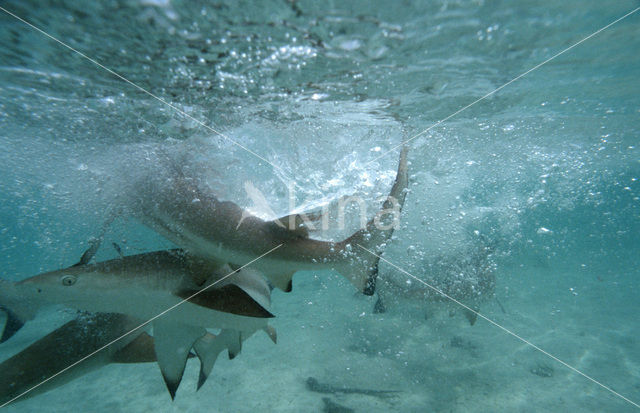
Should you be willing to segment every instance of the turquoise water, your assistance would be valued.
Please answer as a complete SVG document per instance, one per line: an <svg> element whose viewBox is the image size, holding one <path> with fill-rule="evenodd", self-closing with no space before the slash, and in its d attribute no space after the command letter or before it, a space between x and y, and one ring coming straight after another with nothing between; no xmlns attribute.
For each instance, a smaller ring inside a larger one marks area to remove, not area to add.
<svg viewBox="0 0 640 413"><path fill-rule="evenodd" d="M249 181L262 191L276 215L289 213L291 195L297 206L357 193L373 212L393 181L398 153L378 157L411 137L410 190L399 227L384 257L422 280L430 280L437 262L464 262L483 243L491 244L490 269L496 287L468 299L480 313L635 403L640 403L639 283L640 253L640 12L635 13L439 125L433 125L638 7L638 1L552 3L535 1L333 2L277 1L204 3L154 0L98 3L1 1L1 6L191 116L187 117L5 13L0 11L0 244L3 279L15 281L75 263L132 179L155 169L154 156L165 152L195 169L218 196L251 208L244 184ZM317 272L296 274L293 293L272 293L278 344L259 334L245 342L241 357L219 360L208 383L196 393L197 364L191 360L175 401L171 403L156 365L110 365L49 392L8 406L7 411L30 411L45 405L52 411L196 411L330 411L329 402L359 411L635 411L635 406L481 318L472 327L452 303L420 297L416 283L393 291L384 314L373 313L375 299L361 296L337 274ZM129 254L173 246L132 219L119 219L106 236ZM3 360L70 317L68 309L43 313L0 347ZM334 386L399 391L393 397L313 392L304 383L309 376ZM379 278L407 284L403 274L383 262ZM345 228L317 236L339 240L358 223L352 216ZM194 118L251 150L252 154L197 123ZM118 256L107 246L98 252L98 261ZM461 264L463 284L473 271Z"/></svg>

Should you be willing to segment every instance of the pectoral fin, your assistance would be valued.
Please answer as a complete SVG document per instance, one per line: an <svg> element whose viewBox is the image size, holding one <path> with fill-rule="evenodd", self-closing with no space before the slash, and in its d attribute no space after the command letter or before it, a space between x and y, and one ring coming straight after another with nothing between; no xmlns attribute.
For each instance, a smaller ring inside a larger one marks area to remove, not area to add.
<svg viewBox="0 0 640 413"><path fill-rule="evenodd" d="M229 359L233 359L241 352L242 346L242 339L241 332L236 330L225 329L221 331L220 336L223 336L223 340L226 344L228 351Z"/></svg>
<svg viewBox="0 0 640 413"><path fill-rule="evenodd" d="M237 268L235 273L223 280L220 286L231 284L240 288L265 309L269 309L271 304L270 297L271 291L269 285L264 278L262 273L251 268ZM229 266L230 271L233 266Z"/></svg>
<svg viewBox="0 0 640 413"><path fill-rule="evenodd" d="M221 334L217 336L209 333L198 340L194 345L194 349L198 358L200 359L201 365L197 387L198 391L206 381L219 355L228 345L227 341L231 336L227 333L231 330L223 330Z"/></svg>
<svg viewBox="0 0 640 413"><path fill-rule="evenodd" d="M184 299L189 299L189 302L214 310L244 316L262 318L271 318L275 316L263 307L248 294L236 285L230 284L219 288L210 288L205 290L191 298L189 298L197 292L197 290L182 290L177 292L176 295Z"/></svg>
<svg viewBox="0 0 640 413"><path fill-rule="evenodd" d="M199 327L189 326L166 321L161 318L153 321L154 346L158 363L168 390L173 400L183 375L186 363L191 349L196 341L206 334L206 329Z"/></svg>
<svg viewBox="0 0 640 413"><path fill-rule="evenodd" d="M263 328L263 329L265 332L273 342L275 344L277 344L277 333L274 327L269 325L268 325Z"/></svg>

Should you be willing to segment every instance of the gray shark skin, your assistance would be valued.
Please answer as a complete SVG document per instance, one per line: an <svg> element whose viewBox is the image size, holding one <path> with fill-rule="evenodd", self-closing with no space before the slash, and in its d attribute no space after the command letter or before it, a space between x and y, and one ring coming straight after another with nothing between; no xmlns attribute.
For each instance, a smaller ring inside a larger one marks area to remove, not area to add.
<svg viewBox="0 0 640 413"><path fill-rule="evenodd" d="M421 268L424 273L418 275L423 281L452 298L472 307L476 313L465 309L461 309L464 315L472 326L476 322L479 304L495 296L496 281L495 276L495 264L491 256L494 252L495 246L485 240L479 240L464 256L448 254L439 256L434 259L423 259ZM376 313L384 312L387 304L402 301L408 301L420 304L430 313L438 310L438 306L458 310L460 306L438 292L421 283L414 281L407 283L407 277L402 274L392 272L382 277L379 284L378 297L374 310Z"/></svg>
<svg viewBox="0 0 640 413"><path fill-rule="evenodd" d="M49 391L110 363L137 363L152 362L156 360L153 345L153 340L142 330L124 338L84 361L58 375L40 386L41 382L55 375L64 369L140 324L139 321L120 314L86 314L63 325L0 364L0 406L19 396L17 401ZM39 386L30 391L34 386Z"/></svg>
<svg viewBox="0 0 640 413"><path fill-rule="evenodd" d="M69 369L63 370L137 327L141 322L123 314L88 313L66 323L0 364L0 406L13 400L20 401L55 389L71 381L112 363L123 363L130 364L157 362L153 338L142 330L126 336ZM224 331L218 336L208 333L193 346L201 362L201 367L197 390L200 389L208 377L219 354L232 345L230 341L234 340L234 332L230 330ZM273 329L269 329L269 334L273 333Z"/></svg>
<svg viewBox="0 0 640 413"><path fill-rule="evenodd" d="M166 179L145 179L138 183L127 201L127 212L149 227L194 255L236 266L242 266L265 252L282 245L252 265L261 271L275 287L290 292L292 275L299 270L332 269L343 275L360 291L368 295L374 294L378 258L358 247L359 245L380 254L394 230L390 214L384 212L395 206L400 209L404 202L408 183L407 166L407 148L403 147L401 154L396 179L388 197L378 215L378 225L374 218L362 229L341 242L326 242L309 238L303 217L297 216L290 220L265 221L248 213L236 204L219 200L214 196L199 189L196 181L187 177L181 169L173 164L173 173ZM286 222L294 222L293 228Z"/></svg>
<svg viewBox="0 0 640 413"><path fill-rule="evenodd" d="M28 302L32 309L53 304L60 304L83 311L127 314L141 320L150 319L232 271L226 272L226 268L175 249L134 255L94 264L77 265L61 270L44 273L12 284L5 281L3 291L0 295L0 304L4 295L12 295L8 300ZM188 301L163 316L167 320L187 325L253 331L264 328L267 319L274 316L233 283L237 279L235 275ZM244 275L244 270L237 275Z"/></svg>
<svg viewBox="0 0 640 413"><path fill-rule="evenodd" d="M270 289L260 274L248 268L233 272L230 267L193 256L179 249L134 255L94 264L83 264L84 260L71 267L38 275L16 283L0 281L0 304L15 311L25 321L33 317L37 309L56 304L90 312L119 313L138 320L153 320L154 347L159 366L173 399L180 383L191 348L196 347L201 360L208 360L205 380L215 361L206 351L220 351L218 346L206 346L198 341L207 337L207 328L222 329L225 345L232 357L240 351L242 340L261 328L272 336L266 321L273 316L268 309L270 302ZM161 313L181 302L179 306L158 317ZM201 292L213 283L217 284Z"/></svg>

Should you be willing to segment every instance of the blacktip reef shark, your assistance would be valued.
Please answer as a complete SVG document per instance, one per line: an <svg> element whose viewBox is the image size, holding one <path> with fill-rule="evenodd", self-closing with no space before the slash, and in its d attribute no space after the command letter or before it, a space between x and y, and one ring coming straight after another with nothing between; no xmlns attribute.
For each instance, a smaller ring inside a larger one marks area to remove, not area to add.
<svg viewBox="0 0 640 413"><path fill-rule="evenodd" d="M261 275L250 268L233 271L229 267L190 255L179 249L128 256L94 264L86 264L84 255L80 263L65 269L42 274L14 283L0 280L0 303L23 322L33 317L39 308L49 305L61 305L84 311L123 314L142 321L152 320L155 353L168 390L173 398L181 380L189 353L193 347L202 362L200 386L206 379L221 348L228 348L230 356L234 357L241 349L242 340L259 330L265 330L275 342L275 333L266 322L273 316L268 309L270 305L270 288ZM206 328L222 329L218 340L209 340ZM180 303L179 307L166 311ZM212 288L202 289L213 284Z"/></svg>
<svg viewBox="0 0 640 413"><path fill-rule="evenodd" d="M0 364L0 407L17 398L31 397L54 389L88 373L111 363L143 363L156 361L152 338L145 332L141 330L137 333L127 336L86 360L68 369L67 368L79 360L139 325L139 321L121 314L83 314L59 327Z"/></svg>
<svg viewBox="0 0 640 413"><path fill-rule="evenodd" d="M154 338L142 330L128 335L108 346L108 344L140 325L140 321L122 314L92 313L83 313L77 318L66 323L6 360L0 363L0 407L12 401L32 397L54 389L93 371L113 363L137 364L157 361L154 346ZM194 349L201 362L201 366L198 389L204 384L219 354L227 348L227 341L223 335L228 332L224 331L219 336L208 333L195 343ZM85 360L81 360L92 353L96 353ZM95 352L105 346L104 350Z"/></svg>
<svg viewBox="0 0 640 413"><path fill-rule="evenodd" d="M472 326L476 322L480 303L495 296L496 281L495 276L495 263L491 257L495 250L497 241L490 241L484 237L480 237L463 255L459 253L442 255L429 259L424 259L421 266L422 276L420 277L425 283L415 282L407 283L406 277L400 274L390 273L379 278L378 298L373 311L379 313L385 312L385 303L402 301L406 300L417 303L424 307L427 312L424 316L429 316L440 307L450 308L450 312L459 310L460 305L451 306L451 299L459 300L472 307L473 311L463 307L462 312Z"/></svg>
<svg viewBox="0 0 640 413"><path fill-rule="evenodd" d="M403 147L395 180L389 195L377 215L367 222L366 226L339 243L311 239L305 223L305 214L299 214L272 221L266 221L252 215L233 202L219 200L213 195L199 189L196 181L185 176L182 169L172 163L172 175L166 179L157 179L150 177L139 182L127 202L127 211L146 225L193 255L229 264L236 268L249 262L267 251L275 249L252 265L261 271L275 287L290 292L293 273L302 270L332 269L343 275L360 291L368 295L374 294L379 258L363 250L359 245L380 255L391 236L398 218L392 212L399 213L404 203L408 184L407 167L407 147Z"/></svg>

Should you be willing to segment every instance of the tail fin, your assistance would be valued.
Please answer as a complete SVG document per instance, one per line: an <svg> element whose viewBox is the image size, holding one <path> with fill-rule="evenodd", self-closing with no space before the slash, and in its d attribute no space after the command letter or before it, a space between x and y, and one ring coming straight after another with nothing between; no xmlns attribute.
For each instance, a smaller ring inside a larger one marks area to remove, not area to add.
<svg viewBox="0 0 640 413"><path fill-rule="evenodd" d="M18 316L9 309L4 307L0 306L0 311L3 311L6 315L6 320L1 334L0 335L0 343L4 342L13 336L17 331L23 327L24 323Z"/></svg>
<svg viewBox="0 0 640 413"><path fill-rule="evenodd" d="M408 186L407 157L408 148L405 144L401 149L399 164L394 184L380 211L367 223L366 228L360 230L339 244L345 251L350 248L358 258L352 262L349 266L341 271L356 287L366 295L374 295L378 270L379 257L383 252L387 242L391 237L395 228L399 225L400 213L404 203Z"/></svg>

